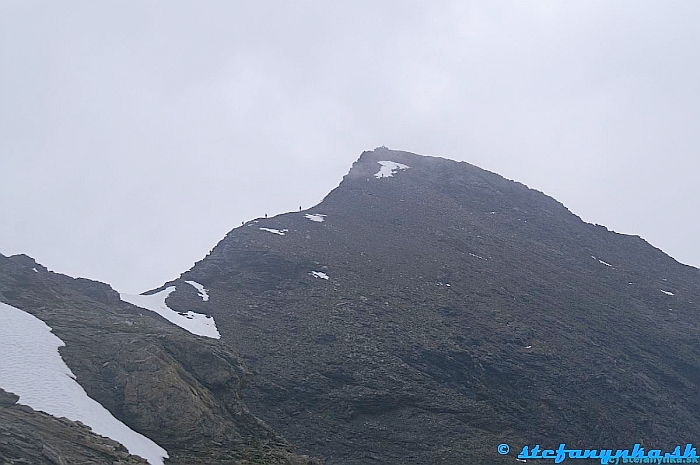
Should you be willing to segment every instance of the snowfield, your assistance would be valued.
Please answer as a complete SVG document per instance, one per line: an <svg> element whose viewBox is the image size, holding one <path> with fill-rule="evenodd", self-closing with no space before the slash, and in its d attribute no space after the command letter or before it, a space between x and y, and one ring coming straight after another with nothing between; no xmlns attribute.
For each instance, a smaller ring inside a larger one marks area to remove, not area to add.
<svg viewBox="0 0 700 465"><path fill-rule="evenodd" d="M108 437L124 445L130 453L146 458L151 465L163 465L163 459L168 457L167 452L151 440L134 431L112 416L110 412L97 402L89 397L82 387L75 381L75 376L60 356L58 348L65 345L62 340L52 333L51 328L42 321L30 314L4 303L0 303L0 352L4 360L0 367L0 388L19 396L18 403L57 417L62 417L81 422L90 427L96 434Z"/></svg>
<svg viewBox="0 0 700 465"><path fill-rule="evenodd" d="M312 276L316 278L320 278L326 280L330 279L329 278L329 277L326 273L318 271L311 271L309 274Z"/></svg>
<svg viewBox="0 0 700 465"><path fill-rule="evenodd" d="M261 227L259 229L263 231L269 232L274 234L284 236L287 231L288 233L288 229L277 230L277 229Z"/></svg>
<svg viewBox="0 0 700 465"><path fill-rule="evenodd" d="M404 170L410 168L409 166L391 161L381 161L377 162L381 165L381 170L373 175L378 178L392 177L398 170Z"/></svg>
<svg viewBox="0 0 700 465"><path fill-rule="evenodd" d="M323 222L325 217L328 215L321 214L305 214L305 218L315 222Z"/></svg>
<svg viewBox="0 0 700 465"><path fill-rule="evenodd" d="M202 284L189 280L185 282L191 285L197 289L198 293L198 294L202 299L205 302L209 300L208 292L207 291Z"/></svg>
<svg viewBox="0 0 700 465"><path fill-rule="evenodd" d="M172 309L167 306L165 300L176 288L174 285L167 288L152 295L138 295L120 294L121 300L130 303L134 305L157 313L172 323L196 335L219 339L220 335L213 318L206 315L197 313L190 311L186 313L180 313Z"/></svg>

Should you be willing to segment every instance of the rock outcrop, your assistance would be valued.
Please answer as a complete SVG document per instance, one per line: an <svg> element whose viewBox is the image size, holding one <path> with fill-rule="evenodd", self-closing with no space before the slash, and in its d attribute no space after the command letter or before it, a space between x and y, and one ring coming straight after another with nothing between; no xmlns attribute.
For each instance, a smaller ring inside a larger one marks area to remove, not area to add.
<svg viewBox="0 0 700 465"><path fill-rule="evenodd" d="M126 465L147 465L146 460L129 454L122 445L110 439L95 435L89 428L79 423L62 418L56 418L42 412L37 412L28 407L15 404L19 398L0 389L0 464L67 465L80 463Z"/></svg>

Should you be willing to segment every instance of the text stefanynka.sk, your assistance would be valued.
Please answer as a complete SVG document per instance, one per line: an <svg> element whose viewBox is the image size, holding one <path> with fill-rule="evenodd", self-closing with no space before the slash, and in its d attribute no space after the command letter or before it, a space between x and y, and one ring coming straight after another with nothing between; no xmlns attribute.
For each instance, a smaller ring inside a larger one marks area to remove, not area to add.
<svg viewBox="0 0 700 465"><path fill-rule="evenodd" d="M691 444L686 444L685 449L681 453L681 446L676 446L673 452L663 452L659 449L652 449L645 453L645 449L639 444L635 444L632 450L626 449L618 449L614 451L610 449L567 449L565 444L560 444L558 449L542 449L539 444L532 447L525 445L517 457L519 461L534 460L552 460L556 463L560 463L567 459L598 459L602 465L611 464L685 464L700 463L696 450ZM510 452L509 444L500 444L497 449L499 454L505 455Z"/></svg>

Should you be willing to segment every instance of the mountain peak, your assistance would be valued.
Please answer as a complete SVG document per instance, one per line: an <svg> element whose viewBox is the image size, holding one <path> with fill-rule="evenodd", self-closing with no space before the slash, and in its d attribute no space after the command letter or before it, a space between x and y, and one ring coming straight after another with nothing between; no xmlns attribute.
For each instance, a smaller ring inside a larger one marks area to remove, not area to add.
<svg viewBox="0 0 700 465"><path fill-rule="evenodd" d="M352 166L351 171L345 176L351 178L359 178L373 176L381 170L381 161L397 163L409 166L412 164L422 168L428 167L438 162L450 164L458 164L460 163L448 159L419 155L405 151L395 150L382 146L370 151L366 151L361 154L359 158Z"/></svg>
<svg viewBox="0 0 700 465"><path fill-rule="evenodd" d="M499 463L493 451L507 430L511 441L543 443L552 439L541 432L555 432L558 442L633 444L643 438L665 444L700 433L700 423L691 419L680 428L644 423L644 418L668 415L675 418L694 405L695 371L696 342L681 335L685 326L697 328L698 270L684 267L638 237L622 235L585 223L552 197L469 164L380 147L362 154L337 188L312 209L255 220L235 229L186 275L206 285L212 299L206 308L215 317L223 339L235 346L256 374L248 388L251 410L308 452L326 457L337 463L366 463L367 450L387 463L429 463L439 457L447 463ZM644 373L653 383L629 394L625 373ZM664 347L655 347L656 362L648 360L646 340L665 340ZM658 396L682 400L683 407L660 407ZM660 362L686 353L673 370ZM668 387L660 372L679 380L675 388ZM625 419L625 430L605 418Z"/></svg>
<svg viewBox="0 0 700 465"><path fill-rule="evenodd" d="M511 463L513 457L497 454L497 444L508 443L513 451L537 444L554 450L561 442L576 448L620 448L642 442L648 448L672 450L676 444L690 443L700 435L700 347L696 338L700 327L700 270L682 265L638 237L614 233L601 226L587 224L552 197L469 164L380 147L362 154L336 189L311 209L252 220L230 231L208 255L175 280L148 294L158 301L158 308L113 301L114 292L98 283L41 272L29 257L0 258L0 299L43 319L67 345L61 352L78 379L121 420L147 433L179 463L203 464L254 456L270 445L281 445L265 463L319 463L291 452L282 436L299 447L302 453L338 464ZM180 329L181 318L214 320L219 339L203 338ZM177 408L162 400L174 398Z"/></svg>

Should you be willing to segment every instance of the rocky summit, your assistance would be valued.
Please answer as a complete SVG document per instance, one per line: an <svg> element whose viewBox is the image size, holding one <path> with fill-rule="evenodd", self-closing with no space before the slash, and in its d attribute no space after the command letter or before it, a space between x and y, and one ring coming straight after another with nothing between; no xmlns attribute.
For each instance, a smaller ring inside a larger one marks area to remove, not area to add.
<svg viewBox="0 0 700 465"><path fill-rule="evenodd" d="M523 446L630 449L635 445L670 451L700 438L700 270L679 263L639 237L620 234L584 222L552 197L469 164L381 148L362 154L337 188L313 209L253 220L229 232L205 258L178 278L146 294L167 291L166 305L176 315L205 315L215 321L220 340L191 334L153 312L122 301L109 285L52 274L26 256L0 257L0 301L40 317L66 344L60 352L85 390L118 418L168 451L167 463L485 464L514 463ZM0 401L0 415L25 413L23 429L52 420L10 400ZM118 447L101 445L105 463L140 463ZM8 449L21 458L41 449L19 448L16 436L12 450L0 438L0 458L10 463ZM76 445L74 454L94 454L94 448L84 452L86 439ZM510 444L510 454L499 455L498 444ZM64 450L46 438L47 451ZM64 428L85 428L65 421L54 428Z"/></svg>

